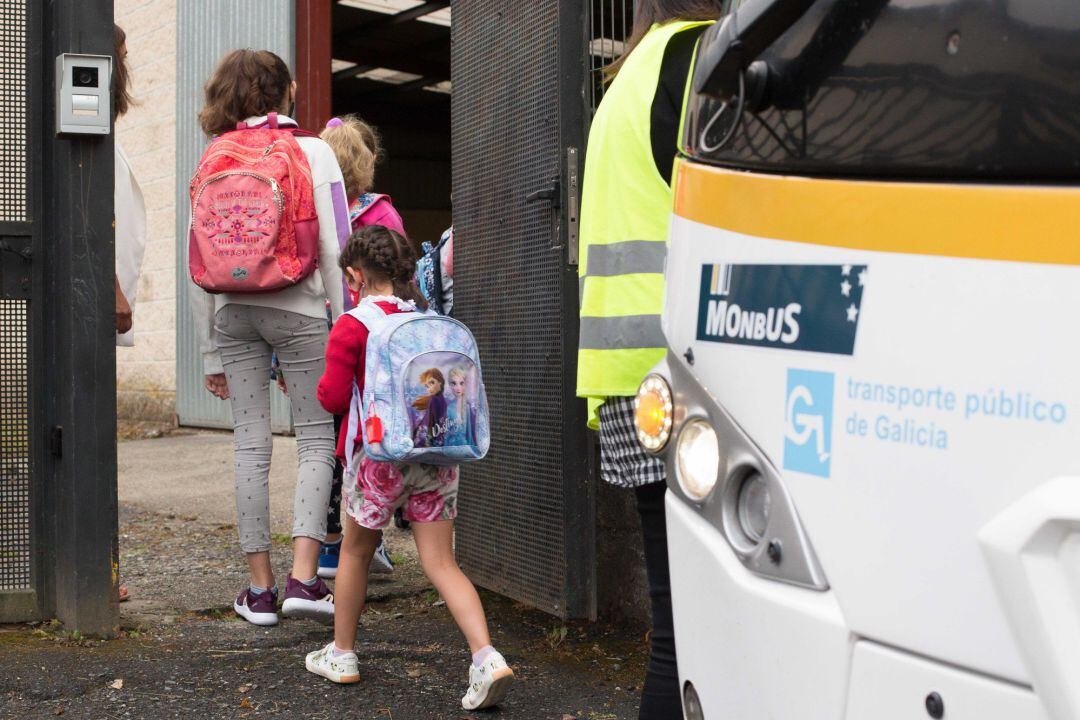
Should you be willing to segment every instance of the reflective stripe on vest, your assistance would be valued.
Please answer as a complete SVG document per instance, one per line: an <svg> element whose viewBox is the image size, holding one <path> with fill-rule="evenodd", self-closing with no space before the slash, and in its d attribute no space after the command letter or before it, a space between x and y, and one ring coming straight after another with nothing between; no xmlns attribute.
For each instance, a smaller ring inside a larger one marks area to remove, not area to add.
<svg viewBox="0 0 1080 720"><path fill-rule="evenodd" d="M661 329L661 318L659 314L653 315L636 315L612 317L585 317L581 319L579 347L583 349L644 348L664 347L665 338Z"/></svg>
<svg viewBox="0 0 1080 720"><path fill-rule="evenodd" d="M610 276L635 273L663 273L667 251L666 240L630 240L604 245L593 245L588 248L587 259L588 276Z"/></svg>
<svg viewBox="0 0 1080 720"><path fill-rule="evenodd" d="M660 274L664 273L667 251L666 241L642 240L632 240L605 245L593 245L588 248L586 264L588 275L579 276L579 304L583 301L584 288L586 277L611 277L628 274Z"/></svg>
<svg viewBox="0 0 1080 720"><path fill-rule="evenodd" d="M598 107L590 132L584 175L580 227L581 248L580 281L581 317L578 362L577 395L594 399L634 395L646 372L664 356L666 344L660 322L664 291L663 276L672 199L671 188L656 168L650 133L652 105L659 83L663 59L669 40L677 33L706 22L674 22L652 27L629 56ZM596 417L590 412L590 425L595 426ZM590 411L600 403L590 401Z"/></svg>

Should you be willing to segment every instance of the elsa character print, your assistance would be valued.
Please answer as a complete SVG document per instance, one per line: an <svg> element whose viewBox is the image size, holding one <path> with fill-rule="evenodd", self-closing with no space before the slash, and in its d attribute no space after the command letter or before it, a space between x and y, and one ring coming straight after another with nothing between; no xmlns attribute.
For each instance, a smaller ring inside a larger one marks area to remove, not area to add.
<svg viewBox="0 0 1080 720"><path fill-rule="evenodd" d="M474 414L474 405L468 401L467 392L469 372L465 367L458 366L451 369L448 374L451 394L447 412L448 426L445 442L445 446L466 446L475 445Z"/></svg>
<svg viewBox="0 0 1080 720"><path fill-rule="evenodd" d="M414 429L414 447L441 447L445 445L447 429L447 401L444 395L445 379L439 368L431 368L421 373L419 379L429 394L420 396L411 405L422 413L420 421Z"/></svg>

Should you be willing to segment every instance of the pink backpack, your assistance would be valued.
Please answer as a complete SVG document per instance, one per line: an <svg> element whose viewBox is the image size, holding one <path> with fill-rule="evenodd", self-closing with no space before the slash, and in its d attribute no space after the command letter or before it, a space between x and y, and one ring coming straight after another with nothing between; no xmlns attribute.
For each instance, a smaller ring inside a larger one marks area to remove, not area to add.
<svg viewBox="0 0 1080 720"><path fill-rule="evenodd" d="M252 293L274 291L296 284L312 273L317 264L319 231L310 166L294 136L313 136L294 128L279 128L276 113L270 113L266 125L250 129L245 123L213 140L206 150L189 185L191 204L191 226L189 238L189 270L194 282L208 292Z"/></svg>

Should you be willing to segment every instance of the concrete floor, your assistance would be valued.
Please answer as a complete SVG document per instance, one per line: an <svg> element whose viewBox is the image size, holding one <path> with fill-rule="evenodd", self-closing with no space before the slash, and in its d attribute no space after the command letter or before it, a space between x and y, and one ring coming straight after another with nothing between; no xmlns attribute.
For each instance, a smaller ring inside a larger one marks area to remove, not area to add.
<svg viewBox="0 0 1080 720"><path fill-rule="evenodd" d="M227 432L192 432L154 439L121 442L118 455L118 493L121 504L137 509L181 516L195 516L208 523L236 523L236 509L234 491L232 434ZM293 485L295 478L297 457L295 438L275 436L270 479L272 533L289 533L291 526Z"/></svg>
<svg viewBox="0 0 1080 720"><path fill-rule="evenodd" d="M399 565L391 576L373 576L357 642L362 682L338 687L304 670L304 655L330 641L331 629L309 621L284 620L274 628L257 628L235 617L230 605L246 579L246 568L236 537L230 434L200 433L120 443L120 572L133 597L121 606L121 637L107 641L88 640L55 624L0 626L0 718L267 718L441 720L512 718L523 720L618 720L636 718L647 647L639 627L563 621L483 591L493 641L514 667L519 680L501 709L467 714L460 707L469 659L466 645L446 609L419 569L409 532L390 528L385 538ZM281 584L288 569L295 444L291 438L276 438L271 486L274 567Z"/></svg>

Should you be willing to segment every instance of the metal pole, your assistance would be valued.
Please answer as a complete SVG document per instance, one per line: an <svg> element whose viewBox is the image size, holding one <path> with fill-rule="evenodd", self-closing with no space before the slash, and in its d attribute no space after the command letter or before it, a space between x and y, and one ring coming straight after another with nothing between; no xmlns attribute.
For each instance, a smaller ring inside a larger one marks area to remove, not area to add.
<svg viewBox="0 0 1080 720"><path fill-rule="evenodd" d="M51 539L43 567L53 577L47 608L70 629L105 638L118 631L117 576L117 489L115 350L114 328L113 137L53 136L52 123L55 111L54 59L62 52L113 54L113 0L54 0L44 6L43 104L45 125L43 148L43 236L44 294L36 300L44 305L45 384L36 395L44 405L36 432L49 449L37 480L45 483L43 516Z"/></svg>

